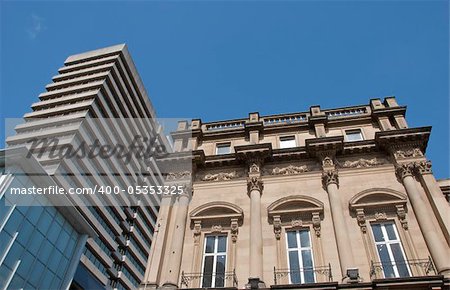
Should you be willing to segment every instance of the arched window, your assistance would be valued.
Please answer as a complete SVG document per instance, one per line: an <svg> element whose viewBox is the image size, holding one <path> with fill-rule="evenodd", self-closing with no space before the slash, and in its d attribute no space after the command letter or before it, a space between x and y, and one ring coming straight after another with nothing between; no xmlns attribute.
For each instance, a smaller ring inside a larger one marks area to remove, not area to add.
<svg viewBox="0 0 450 290"><path fill-rule="evenodd" d="M217 201L204 204L192 210L190 214L191 226L193 231L194 243L192 273L183 273L182 282L185 286L190 288L229 287L236 287L237 281L234 272L235 267L236 243L238 236L238 229L243 220L243 210L239 207L231 203Z"/></svg>

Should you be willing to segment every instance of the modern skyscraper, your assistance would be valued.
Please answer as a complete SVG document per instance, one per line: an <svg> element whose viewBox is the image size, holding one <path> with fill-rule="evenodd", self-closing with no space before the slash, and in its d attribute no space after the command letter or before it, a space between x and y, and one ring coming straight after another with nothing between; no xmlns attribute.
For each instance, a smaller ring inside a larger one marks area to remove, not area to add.
<svg viewBox="0 0 450 290"><path fill-rule="evenodd" d="M131 153L128 160L116 154L106 158L86 156L85 158L66 158L61 150L87 148L97 143L109 146L121 146L126 149L131 145L142 145L145 140L155 141L153 145L167 145L167 141L161 133L160 125L156 122L155 112L129 53L125 45L118 45L68 57L58 75L54 76L52 83L46 86L47 91L39 95L40 100L32 105L33 111L24 115L25 123L16 126L17 135L6 138L9 148L27 146L45 170L59 186L66 188L91 188L104 186L122 191L117 195L105 194L72 196L77 207L99 236L88 240L73 282L74 289L99 289L103 288L128 289L135 289L142 281L151 244L160 201L157 195L147 195L138 197L128 194L127 189L145 185L159 185L163 181L154 157L139 158ZM136 137L141 143L134 144ZM48 143L56 140L58 144Z"/></svg>
<svg viewBox="0 0 450 290"><path fill-rule="evenodd" d="M409 128L405 119L406 107L398 105L394 96L384 100L372 99L369 104L324 110L316 105L307 112L263 116L251 112L247 118L203 123L199 120L181 124L174 137L174 146L181 152L187 143L193 151L193 193L188 204L184 202L188 198L167 199L162 204L158 218L159 232L153 243L145 279L140 289L214 288L249 289L265 288L278 289L449 289L450 285L450 206L433 175L430 162L425 155L431 127ZM448 188L448 180L440 182L443 189ZM183 132L187 130L193 131L189 139Z"/></svg>

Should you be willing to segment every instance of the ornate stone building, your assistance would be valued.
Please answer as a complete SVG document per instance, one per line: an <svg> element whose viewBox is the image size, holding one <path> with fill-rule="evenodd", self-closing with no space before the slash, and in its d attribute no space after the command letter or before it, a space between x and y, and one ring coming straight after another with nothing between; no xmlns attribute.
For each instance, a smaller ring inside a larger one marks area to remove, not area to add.
<svg viewBox="0 0 450 290"><path fill-rule="evenodd" d="M195 119L190 124L180 123L177 131L173 133L175 149L181 156L193 154L193 174L173 174L180 178L178 182L192 182L192 194L163 198L147 267L141 289L170 288L212 288L335 289L448 289L450 284L450 207L440 187L448 186L448 181L437 183L425 154L431 127L409 128L405 119L406 107L398 105L394 96L383 100L373 99L366 105L324 110L317 106L311 107L309 112L268 116L250 113L248 118L207 123Z"/></svg>

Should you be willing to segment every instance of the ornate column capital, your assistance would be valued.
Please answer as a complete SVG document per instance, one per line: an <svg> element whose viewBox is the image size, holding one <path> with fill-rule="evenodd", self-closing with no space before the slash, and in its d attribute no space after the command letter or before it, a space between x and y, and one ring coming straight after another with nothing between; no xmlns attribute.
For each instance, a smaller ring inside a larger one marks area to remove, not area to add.
<svg viewBox="0 0 450 290"><path fill-rule="evenodd" d="M403 181L403 179L409 176L413 176L415 166L414 162L408 162L410 163L397 164L395 165L396 169L396 173L398 178L402 181Z"/></svg>
<svg viewBox="0 0 450 290"><path fill-rule="evenodd" d="M432 165L431 161L427 160L428 161L423 161L417 162L415 163L415 167L418 173L422 175L427 174L432 174Z"/></svg>
<svg viewBox="0 0 450 290"><path fill-rule="evenodd" d="M262 194L263 188L263 182L259 176L252 176L247 179L247 186L248 194L255 190L259 191L260 194Z"/></svg>
<svg viewBox="0 0 450 290"><path fill-rule="evenodd" d="M338 170L336 169L332 169L328 170L324 170L322 174L322 180L324 188L327 189L328 185L333 184L337 184L335 185L339 186L338 174Z"/></svg>
<svg viewBox="0 0 450 290"><path fill-rule="evenodd" d="M280 240L281 236L281 217L278 215L274 216L273 217L273 223L274 233L277 240Z"/></svg>

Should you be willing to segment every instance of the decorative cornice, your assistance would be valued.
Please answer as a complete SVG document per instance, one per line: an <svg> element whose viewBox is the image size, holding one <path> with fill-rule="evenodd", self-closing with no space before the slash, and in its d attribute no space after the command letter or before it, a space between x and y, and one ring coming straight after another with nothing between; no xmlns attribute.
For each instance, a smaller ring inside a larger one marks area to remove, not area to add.
<svg viewBox="0 0 450 290"><path fill-rule="evenodd" d="M247 180L247 184L248 194L255 190L259 191L260 194L262 194L263 188L263 183L260 177L254 176L253 177L249 177Z"/></svg>
<svg viewBox="0 0 450 290"><path fill-rule="evenodd" d="M338 171L335 169L331 169L333 170L324 170L322 174L322 180L324 188L327 189L328 185L333 184L339 185L338 175Z"/></svg>
<svg viewBox="0 0 450 290"><path fill-rule="evenodd" d="M308 152L311 156L316 156L320 158L320 154L325 151L330 151L334 152L333 156L336 152L341 152L343 148L344 138L344 136L334 136L332 137L327 137L307 139L305 140L307 153Z"/></svg>
<svg viewBox="0 0 450 290"><path fill-rule="evenodd" d="M375 135L375 139L379 147L386 149L389 152L395 156L394 153L395 151L404 150L408 148L419 148L422 153L425 152L428 142L431 130L431 127L421 127L417 128L410 128L376 132Z"/></svg>

